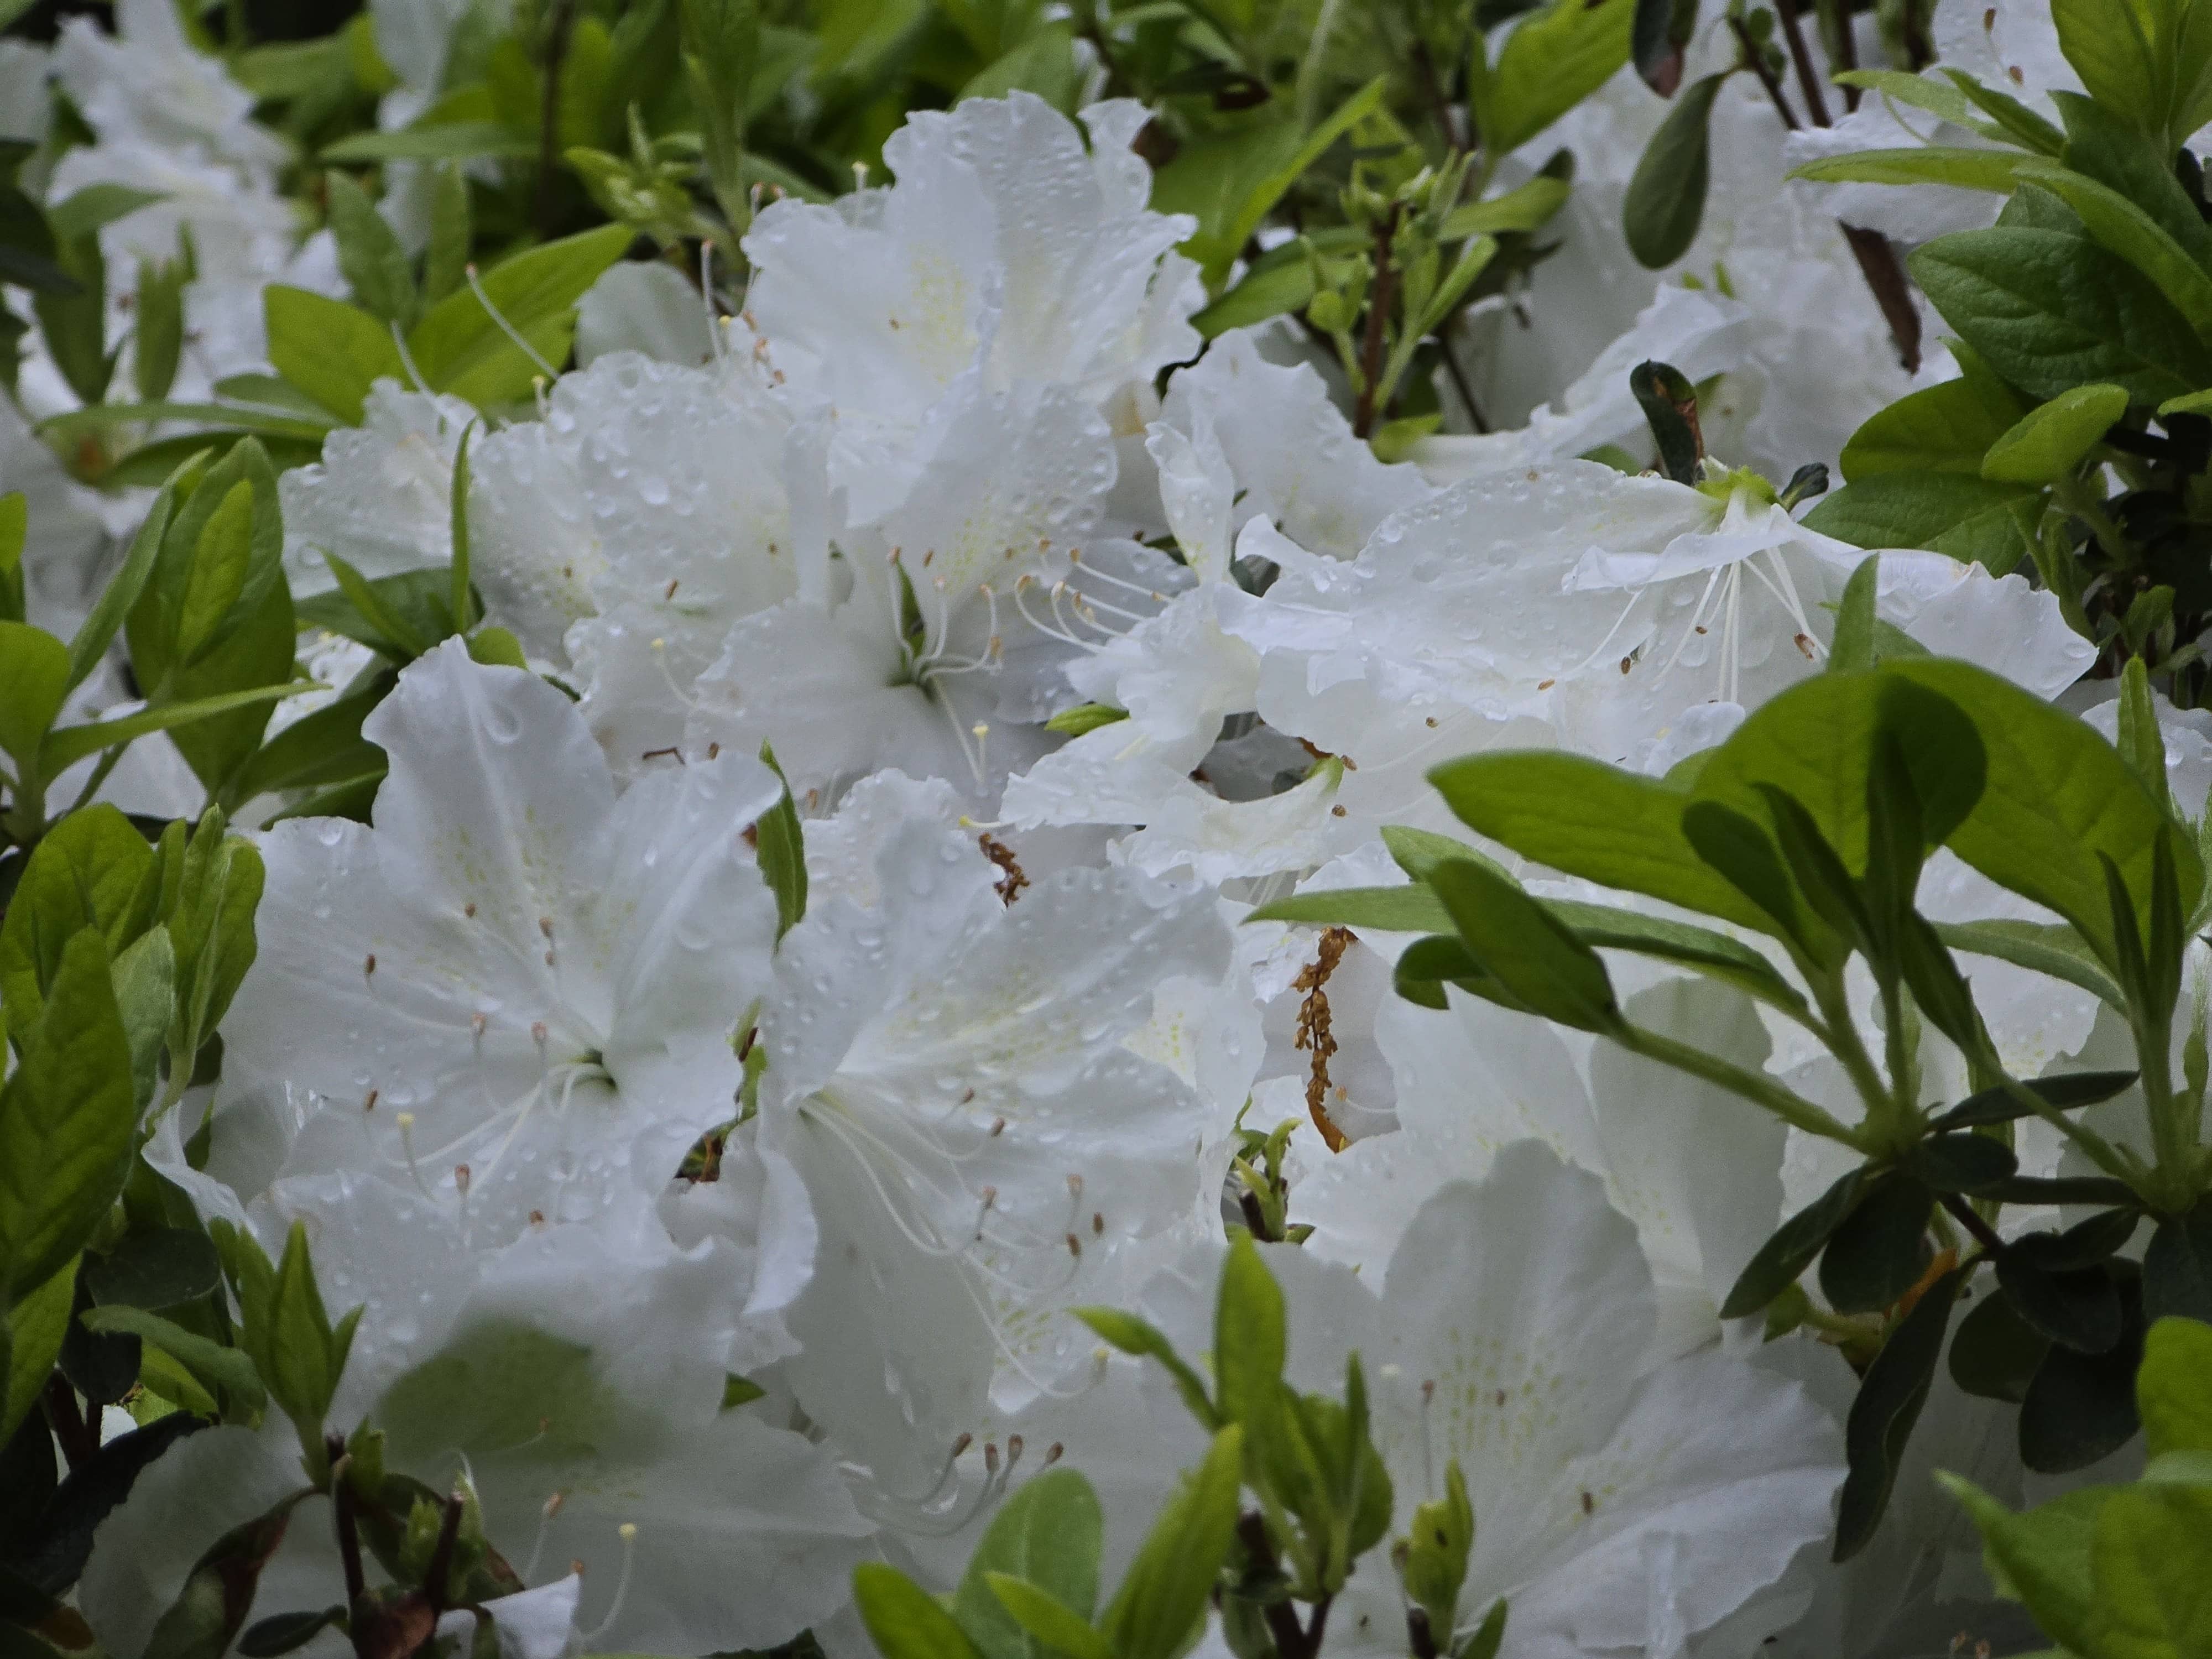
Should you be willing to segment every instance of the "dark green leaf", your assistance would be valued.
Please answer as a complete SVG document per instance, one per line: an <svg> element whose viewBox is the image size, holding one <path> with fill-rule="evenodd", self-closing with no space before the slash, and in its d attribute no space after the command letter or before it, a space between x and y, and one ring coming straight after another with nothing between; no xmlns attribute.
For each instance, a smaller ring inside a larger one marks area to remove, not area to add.
<svg viewBox="0 0 2212 1659"><path fill-rule="evenodd" d="M286 380L309 396L347 425L360 423L363 402L375 380L385 377L406 385L405 368L390 328L365 310L302 289L272 284L263 292L269 361Z"/></svg>
<svg viewBox="0 0 2212 1659"><path fill-rule="evenodd" d="M179 1228L161 1228L128 1233L108 1253L88 1256L83 1268L87 1284L94 1301L155 1310L207 1296L220 1284L221 1264L211 1243L203 1233Z"/></svg>
<svg viewBox="0 0 2212 1659"><path fill-rule="evenodd" d="M2038 1473L2061 1474L2084 1468L2118 1449L2134 1436L2139 1425L2134 1378L2142 1355L2142 1331L2136 1284L2122 1285L2123 1333L2106 1352L2087 1354L2056 1342L2049 1350L2022 1399L2019 1423L2019 1446L2023 1462Z"/></svg>
<svg viewBox="0 0 2212 1659"><path fill-rule="evenodd" d="M1676 483L1693 485L1700 479L1704 446L1698 422L1697 391L1680 371L1666 363L1645 361L1630 372L1630 388L1645 417L1657 446L1662 472Z"/></svg>
<svg viewBox="0 0 2212 1659"><path fill-rule="evenodd" d="M1631 252L1649 269L1668 266L1686 254L1699 229L1709 187L1710 116L1726 76L1716 73L1698 80L1682 93L1644 152L1628 186L1624 203L1624 229Z"/></svg>
<svg viewBox="0 0 2212 1659"><path fill-rule="evenodd" d="M23 1577L51 1595L61 1595L77 1581L91 1553L95 1529L127 1497L139 1475L181 1438L207 1425L204 1420L184 1413L174 1413L104 1443L90 1460L70 1472L40 1517L43 1536L32 1554L10 1564Z"/></svg>
<svg viewBox="0 0 2212 1659"><path fill-rule="evenodd" d="M2011 571L2029 551L2029 539L2040 516L2042 492L2035 488L1967 477L1962 471L1877 470L1820 501L1804 519L1807 527L1861 548L1920 548L1981 564L1997 574Z"/></svg>
<svg viewBox="0 0 2212 1659"><path fill-rule="evenodd" d="M807 902L808 887L802 828L787 780L784 793L775 805L762 817L757 826L757 856L762 876L777 901L779 939L804 916ZM763 743L759 757L781 781L785 776L770 745Z"/></svg>
<svg viewBox="0 0 2212 1659"><path fill-rule="evenodd" d="M234 1650L246 1659L276 1659L302 1646L326 1627L341 1626L346 1610L335 1605L317 1612L301 1612L276 1614L256 1621L239 1636Z"/></svg>
<svg viewBox="0 0 2212 1659"><path fill-rule="evenodd" d="M2166 1317L2181 1317L2212 1323L2212 1200L2202 1200L2185 1216L2160 1218L2143 1257L2142 1293L2146 1319L2154 1322Z"/></svg>
<svg viewBox="0 0 2212 1659"><path fill-rule="evenodd" d="M1876 1177L1830 1237L1821 1257L1819 1278L1823 1293L1832 1307L1842 1313L1876 1312L1888 1310L1923 1278L1929 1259L1925 1236L1933 1199L1929 1188L1908 1176L1893 1172Z"/></svg>
<svg viewBox="0 0 2212 1659"><path fill-rule="evenodd" d="M2018 1085L2054 1109L2067 1111L2111 1099L2132 1085L2139 1073L2130 1072L2087 1072L2028 1080ZM2001 1086L1978 1092L1929 1120L1931 1130L1943 1131L2011 1121L2031 1114L2033 1109L2021 1103L2014 1093Z"/></svg>
<svg viewBox="0 0 2212 1659"><path fill-rule="evenodd" d="M2026 1322L2054 1342L2086 1354L2105 1354L2119 1341L2123 1333L2123 1310L2119 1292L2111 1275L2099 1267L2058 1271L2035 1267L2018 1250L2007 1250L1997 1258L1997 1274L2004 1295Z"/></svg>
<svg viewBox="0 0 2212 1659"><path fill-rule="evenodd" d="M1742 1318L1760 1311L1787 1287L1793 1285L1850 1214L1867 1184L1869 1171L1862 1166L1838 1180L1818 1200L1787 1220L1760 1248L1737 1279L1719 1311L1723 1319Z"/></svg>
<svg viewBox="0 0 2212 1659"><path fill-rule="evenodd" d="M2018 1161L2010 1148L1999 1141L1971 1133L1938 1133L1917 1144L1906 1157L1905 1166L1920 1182L1936 1193L1969 1194L1986 1190L2015 1173Z"/></svg>
<svg viewBox="0 0 2212 1659"><path fill-rule="evenodd" d="M1840 457L1843 476L1851 484L1887 473L1935 472L1979 477L1982 458L1990 446L2012 428L2027 410L2007 388L1986 377L1961 376L1905 395L1862 423L1844 446Z"/></svg>
<svg viewBox="0 0 2212 1659"><path fill-rule="evenodd" d="M1960 1322L1949 1351L1948 1367L1953 1379L1963 1391L1977 1396L2019 1404L2050 1346L2050 1340L2020 1317L2007 1296L1994 1291L1975 1304Z"/></svg>
<svg viewBox="0 0 2212 1659"><path fill-rule="evenodd" d="M380 320L405 328L411 325L420 304L410 257L366 193L344 173L331 169L324 174L331 228L337 244L339 268L349 288L354 302Z"/></svg>
<svg viewBox="0 0 2212 1659"><path fill-rule="evenodd" d="M1858 1553L1871 1538L1887 1504L1907 1442L1926 1399L1943 1347L1952 1309L1969 1271L1954 1268L1929 1286L1890 1335L1864 1375L1847 1419L1845 1437L1849 1468L1838 1516L1832 1559L1842 1562Z"/></svg>
<svg viewBox="0 0 2212 1659"><path fill-rule="evenodd" d="M1449 929L1452 925L1449 912L1425 884L1416 883L1394 887L1329 889L1301 893L1258 908L1244 919L1249 922L1276 921L1377 930L1426 933Z"/></svg>

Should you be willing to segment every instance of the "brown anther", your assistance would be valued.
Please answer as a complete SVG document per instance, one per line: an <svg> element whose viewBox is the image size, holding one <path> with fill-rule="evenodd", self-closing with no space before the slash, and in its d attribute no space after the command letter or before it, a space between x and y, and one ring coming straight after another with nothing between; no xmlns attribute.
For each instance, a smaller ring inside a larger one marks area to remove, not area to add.
<svg viewBox="0 0 2212 1659"><path fill-rule="evenodd" d="M667 585L664 592L664 601L672 600L679 585L680 578L672 578Z"/></svg>
<svg viewBox="0 0 2212 1659"><path fill-rule="evenodd" d="M1421 1385L1422 1401L1425 1407L1431 1403L1436 1389L1436 1382L1432 1379L1425 1379Z"/></svg>
<svg viewBox="0 0 2212 1659"><path fill-rule="evenodd" d="M1437 728L1439 723L1437 718L1433 716L1425 717L1425 726L1431 729Z"/></svg>
<svg viewBox="0 0 2212 1659"><path fill-rule="evenodd" d="M365 959L364 971L365 976L373 975L376 969L377 959L374 953L368 953Z"/></svg>
<svg viewBox="0 0 2212 1659"><path fill-rule="evenodd" d="M758 843L758 830L757 823L746 826L740 833L740 838L748 848L757 850Z"/></svg>
<svg viewBox="0 0 2212 1659"><path fill-rule="evenodd" d="M1347 809L1341 804L1333 805L1331 809L1332 816L1341 818L1347 816Z"/></svg>
<svg viewBox="0 0 2212 1659"><path fill-rule="evenodd" d="M529 1212L528 1220L532 1225L541 1225L544 1224L545 1218L542 1211L533 1208Z"/></svg>
<svg viewBox="0 0 2212 1659"><path fill-rule="evenodd" d="M1793 635L1793 641L1804 657L1808 660L1812 660L1814 655L1813 642L1808 635L1801 632Z"/></svg>
<svg viewBox="0 0 2212 1659"><path fill-rule="evenodd" d="M1010 1434L1007 1443L1010 1467L1012 1461L1018 1459L1022 1454L1024 1445L1024 1437L1018 1434Z"/></svg>
<svg viewBox="0 0 2212 1659"><path fill-rule="evenodd" d="M454 1165L453 1175L457 1188L465 1196L469 1190L472 1177L471 1168L467 1163Z"/></svg>
<svg viewBox="0 0 2212 1659"><path fill-rule="evenodd" d="M1593 1495L1587 1489L1581 1492L1581 1505L1585 1516L1594 1514L1595 1506Z"/></svg>
<svg viewBox="0 0 2212 1659"><path fill-rule="evenodd" d="M548 1029L544 1022L533 1022L530 1029L533 1042L542 1047L548 1039Z"/></svg>
<svg viewBox="0 0 2212 1659"><path fill-rule="evenodd" d="M1331 1152L1340 1152L1349 1139L1328 1115L1325 1104L1331 1085L1328 1064L1339 1048L1331 1030L1331 1013L1325 987L1355 936L1346 928L1332 927L1320 936L1316 960L1303 969L1291 988L1305 994L1297 1013L1293 1047L1312 1055L1306 1095L1310 1115Z"/></svg>
<svg viewBox="0 0 2212 1659"><path fill-rule="evenodd" d="M962 1431L956 1437L951 1449L951 1455L956 1459L963 1453L972 1443L972 1435L966 1431Z"/></svg>
<svg viewBox="0 0 2212 1659"><path fill-rule="evenodd" d="M1057 1462L1065 1450L1062 1443L1055 1442L1049 1445L1044 1455L1043 1467L1048 1467Z"/></svg>
<svg viewBox="0 0 2212 1659"><path fill-rule="evenodd" d="M544 963L550 968L557 966L556 952L552 950L549 950L544 953Z"/></svg>
<svg viewBox="0 0 2212 1659"><path fill-rule="evenodd" d="M994 1119L988 1133L991 1137L995 1138L1003 1133L1006 1126L1006 1121L1002 1115Z"/></svg>
<svg viewBox="0 0 2212 1659"><path fill-rule="evenodd" d="M479 1012L471 1015L471 1026L473 1038L479 1040L485 1035L488 1024L487 1015Z"/></svg>
<svg viewBox="0 0 2212 1659"><path fill-rule="evenodd" d="M1092 1231L1094 1237L1103 1236L1104 1224L1103 1212L1095 1212L1092 1218Z"/></svg>
<svg viewBox="0 0 2212 1659"><path fill-rule="evenodd" d="M1632 656L1624 656L1620 662L1620 671L1624 676L1630 672L1632 664Z"/></svg>
<svg viewBox="0 0 2212 1659"><path fill-rule="evenodd" d="M1079 1259L1081 1253L1081 1246L1079 1238L1073 1231L1064 1235L1066 1243L1070 1251L1072 1256Z"/></svg>
<svg viewBox="0 0 2212 1659"><path fill-rule="evenodd" d="M984 1445L984 1459L987 1476L994 1476L998 1473L1000 1459L998 1447L995 1442L987 1441Z"/></svg>
<svg viewBox="0 0 2212 1659"><path fill-rule="evenodd" d="M380 1090L372 1086L368 1091L363 1103L362 1109L366 1112L374 1110L380 1097Z"/></svg>
<svg viewBox="0 0 2212 1659"><path fill-rule="evenodd" d="M465 917L473 919L477 914L477 904L471 901L465 903L463 908Z"/></svg>
<svg viewBox="0 0 2212 1659"><path fill-rule="evenodd" d="M718 759L720 749L719 742L710 742L708 747L707 756L709 760Z"/></svg>
<svg viewBox="0 0 2212 1659"><path fill-rule="evenodd" d="M1537 687L1538 690L1547 690L1552 688L1556 683L1555 679L1547 678L1539 682Z"/></svg>
<svg viewBox="0 0 2212 1659"><path fill-rule="evenodd" d="M550 941L554 936L554 924L550 916L542 916L538 919L538 925L542 935Z"/></svg>

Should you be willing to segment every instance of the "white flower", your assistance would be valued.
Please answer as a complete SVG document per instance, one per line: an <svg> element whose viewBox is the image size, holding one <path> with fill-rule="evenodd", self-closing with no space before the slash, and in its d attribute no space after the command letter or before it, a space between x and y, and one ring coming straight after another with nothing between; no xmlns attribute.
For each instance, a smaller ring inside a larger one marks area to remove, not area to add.
<svg viewBox="0 0 2212 1659"><path fill-rule="evenodd" d="M187 42L178 12L164 0L116 0L116 33L109 34L86 18L65 21L54 56L55 74L76 106L104 141L136 141L153 150L197 151L206 158L267 172L288 160L288 146L251 120L254 97L232 78L221 60L194 50Z"/></svg>
<svg viewBox="0 0 2212 1659"><path fill-rule="evenodd" d="M334 590L337 582L321 556L333 553L370 580L405 572L445 567L452 562L452 481L456 453L477 412L461 399L405 390L391 380L379 380L366 396L360 425L334 429L325 440L321 460L282 472L277 482L284 528L286 572L295 594L303 596Z"/></svg>
<svg viewBox="0 0 2212 1659"><path fill-rule="evenodd" d="M942 433L938 408L964 379L993 393L1025 384L1062 385L1091 405L1195 352L1199 340L1182 319L1199 303L1192 265L1170 251L1195 228L1190 219L1148 211L1149 172L1127 148L1145 112L1123 102L1085 111L1092 150L1074 125L1032 94L1016 92L1005 100L968 99L949 112L916 112L884 146L894 186L854 192L826 207L787 199L763 210L744 242L756 271L748 304L787 392L831 425L828 474L856 520L872 520L907 493Z"/></svg>
<svg viewBox="0 0 2212 1659"><path fill-rule="evenodd" d="M1377 1447L1389 1468L1401 1536L1416 1504L1441 1496L1446 1464L1460 1464L1477 1523L1459 1615L1469 1628L1499 1595L1510 1602L1503 1650L1508 1659L1571 1659L1586 1655L1670 1656L1772 1586L1802 1547L1826 1535L1843 1466L1837 1426L1801 1388L1717 1352L1652 1364L1656 1314L1651 1281L1630 1222L1608 1207L1599 1179L1562 1164L1546 1147L1523 1141L1504 1148L1482 1182L1451 1181L1416 1208L1385 1273L1358 1273L1295 1247L1268 1247L1266 1261L1284 1290L1290 1339L1286 1380L1300 1390L1340 1394L1349 1352L1362 1357ZM1379 1559L1353 1577L1331 1611L1326 1651L1338 1655L1404 1653L1406 1608L1396 1582ZM1208 1346L1211 1275L1186 1269L1147 1293L1147 1306L1188 1355Z"/></svg>
<svg viewBox="0 0 2212 1659"><path fill-rule="evenodd" d="M1608 1200L1634 1224L1655 1276L1663 1352L1686 1352L1717 1336L1717 1311L1737 1275L1782 1218L1784 1127L1749 1102L1606 1043L1451 991L1448 1011L1431 1011L1391 998L1376 1012L1372 1028L1395 1079L1400 1132L1361 1140L1330 1158L1316 1159L1292 1189L1292 1218L1316 1224L1308 1247L1324 1258L1378 1272L1399 1241L1399 1231L1417 1206L1445 1182L1483 1176L1504 1146L1534 1137L1570 1163L1603 1178ZM1625 997L1629 1018L1757 1073L1771 1047L1756 1008L1741 994L1709 982L1673 976Z"/></svg>
<svg viewBox="0 0 2212 1659"><path fill-rule="evenodd" d="M305 1125L294 1165L361 1170L415 1188L486 1241L514 1238L534 1218L576 1219L609 1207L623 1191L658 1192L696 1136L732 1116L740 1069L730 1041L741 1015L764 988L775 911L740 836L778 796L776 780L748 757L732 757L643 781L619 799L584 722L560 691L522 671L478 665L451 642L420 659L364 727L392 757L371 828L333 820L288 821L266 836L259 955L226 1026L227 1058L241 1078L282 1083Z"/></svg>
<svg viewBox="0 0 2212 1659"><path fill-rule="evenodd" d="M1040 878L1008 906L971 837L919 817L878 831L874 905L833 896L783 939L760 1025L769 1058L762 1088L762 1148L787 1157L805 1181L821 1237L814 1281L788 1318L803 1350L788 1368L800 1404L864 1471L878 1511L903 1524L925 1525L951 1476L947 1449L977 1427L994 1390L1005 1406L1065 1387L1091 1343L1062 1310L1098 1297L1129 1245L1192 1211L1193 1156L1210 1132L1206 1108L1176 1073L1127 1046L1153 1015L1156 989L1176 977L1220 978L1228 944L1210 896L1174 892L1132 872L1073 870Z"/></svg>

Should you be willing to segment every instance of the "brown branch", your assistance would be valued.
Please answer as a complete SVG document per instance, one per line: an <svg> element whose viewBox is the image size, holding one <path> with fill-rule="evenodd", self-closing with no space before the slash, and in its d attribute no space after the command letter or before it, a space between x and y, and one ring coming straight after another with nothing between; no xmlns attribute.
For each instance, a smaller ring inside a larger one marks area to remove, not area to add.
<svg viewBox="0 0 2212 1659"><path fill-rule="evenodd" d="M100 1448L97 1407L89 1423L79 1408L73 1389L58 1370L50 1376L44 1395L47 1418L71 1472L80 1468L97 1453Z"/></svg>
<svg viewBox="0 0 2212 1659"><path fill-rule="evenodd" d="M1901 364L1908 374L1917 373L1922 362L1922 329L1920 318L1911 299L1905 273L1892 244L1880 232L1838 222L1889 328Z"/></svg>
<svg viewBox="0 0 2212 1659"><path fill-rule="evenodd" d="M1392 259L1395 235L1401 211L1401 204L1394 203L1376 231L1376 264L1360 361L1361 380L1353 425L1355 435L1364 441L1370 435L1377 412L1376 396L1388 343L1387 329L1389 313L1397 283L1397 273Z"/></svg>
<svg viewBox="0 0 2212 1659"><path fill-rule="evenodd" d="M1777 8L1801 88L1814 124L1824 127L1833 125L1824 92L1804 34L1797 9L1796 0L1777 0Z"/></svg>
<svg viewBox="0 0 2212 1659"><path fill-rule="evenodd" d="M1943 1194L1940 1199L1941 1204L1983 1248L1993 1256L2002 1252L2004 1247L2002 1239L1964 1200L1955 1194Z"/></svg>
<svg viewBox="0 0 2212 1659"><path fill-rule="evenodd" d="M1738 41L1746 65L1753 70L1765 89L1787 129L1793 131L1800 130L1800 123L1787 100L1780 82L1767 63L1764 53L1752 39L1742 19L1732 16L1729 20L1729 26Z"/></svg>

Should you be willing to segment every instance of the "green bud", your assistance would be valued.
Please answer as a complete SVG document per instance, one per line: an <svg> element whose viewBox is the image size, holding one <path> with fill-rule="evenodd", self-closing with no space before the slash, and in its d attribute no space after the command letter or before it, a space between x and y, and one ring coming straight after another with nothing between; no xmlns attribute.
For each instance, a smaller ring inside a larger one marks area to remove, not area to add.
<svg viewBox="0 0 2212 1659"><path fill-rule="evenodd" d="M1445 1468L1445 1498L1417 1506L1409 1534L1393 1552L1407 1598L1426 1613L1431 1631L1447 1638L1455 1624L1458 1601L1475 1534L1475 1519L1460 1466L1455 1459Z"/></svg>

